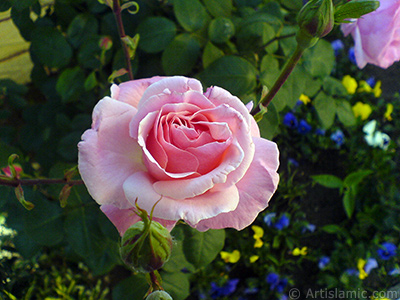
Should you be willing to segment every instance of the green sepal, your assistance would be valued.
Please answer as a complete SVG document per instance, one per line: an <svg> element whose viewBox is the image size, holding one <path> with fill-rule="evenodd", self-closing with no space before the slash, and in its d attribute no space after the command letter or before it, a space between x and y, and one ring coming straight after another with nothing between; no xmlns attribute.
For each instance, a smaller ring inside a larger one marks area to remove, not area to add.
<svg viewBox="0 0 400 300"><path fill-rule="evenodd" d="M340 5L335 8L334 19L336 24L345 23L351 23L351 21L346 19L354 19L359 18L364 15L372 12L376 10L380 6L380 2L375 0L358 0L356 1L351 1L344 4Z"/></svg>

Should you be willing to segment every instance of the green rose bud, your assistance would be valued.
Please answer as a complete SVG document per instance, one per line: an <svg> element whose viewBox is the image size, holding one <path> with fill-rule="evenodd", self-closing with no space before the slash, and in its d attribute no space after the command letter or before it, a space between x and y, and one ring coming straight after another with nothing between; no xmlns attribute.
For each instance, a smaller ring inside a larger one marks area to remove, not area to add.
<svg viewBox="0 0 400 300"><path fill-rule="evenodd" d="M120 251L122 259L128 266L132 267L136 272L149 273L159 269L167 262L170 257L173 243L172 238L169 231L159 223L148 219L146 214L146 218L133 225L127 230L122 238Z"/></svg>
<svg viewBox="0 0 400 300"><path fill-rule="evenodd" d="M172 298L167 292L163 291L154 291L154 292L147 296L146 299L147 300L172 300Z"/></svg>
<svg viewBox="0 0 400 300"><path fill-rule="evenodd" d="M312 46L317 42L319 38L326 36L333 28L334 24L334 10L332 0L311 0L306 3L300 11L297 17L297 21L300 29L296 37L298 44L303 48L308 48Z"/></svg>

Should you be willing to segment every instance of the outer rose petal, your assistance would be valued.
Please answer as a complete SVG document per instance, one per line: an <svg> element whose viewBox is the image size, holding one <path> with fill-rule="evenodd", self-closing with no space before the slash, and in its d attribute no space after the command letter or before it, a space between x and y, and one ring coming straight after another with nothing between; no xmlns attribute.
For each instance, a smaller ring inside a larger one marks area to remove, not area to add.
<svg viewBox="0 0 400 300"><path fill-rule="evenodd" d="M237 207L234 211L220 214L212 218L201 221L194 227L200 231L205 231L209 229L218 229L231 227L240 230L246 227L252 223L260 212L266 208L270 199L278 186L279 176L276 172L279 164L279 152L276 144L267 140L260 138L254 138L254 142L256 147L254 159L243 179L236 184L239 191L239 203Z"/></svg>
<svg viewBox="0 0 400 300"><path fill-rule="evenodd" d="M156 76L151 78L145 79L135 80L124 82L118 85L113 84L111 88L111 98L124 102L131 105L136 108L137 108L140 100L143 94L148 87L152 84L164 78L162 77Z"/></svg>
<svg viewBox="0 0 400 300"><path fill-rule="evenodd" d="M142 162L142 154L140 146L129 135L129 123L136 112L135 108L122 102L106 97L97 104L93 113L93 120L92 129L87 130L82 137L82 141L78 144L79 152L78 163L81 176L91 195L99 204L113 204L121 208L126 208L131 206L125 199L122 187L123 183L131 174L140 170L144 170L144 166Z"/></svg>
<svg viewBox="0 0 400 300"><path fill-rule="evenodd" d="M133 205L137 198L137 204L143 209L150 211L155 203L160 200L154 209L153 216L161 219L177 221L181 219L192 225L197 224L200 220L210 218L224 212L232 211L237 207L239 199L238 189L234 185L214 192L208 192L196 197L189 199L172 199L167 197L163 197L154 190L153 185L154 181L146 172L137 172L128 178L123 185L125 195L129 202Z"/></svg>
<svg viewBox="0 0 400 300"><path fill-rule="evenodd" d="M112 205L103 205L100 207L102 211L109 219L114 225L117 229L121 237L129 227L141 220L141 218L134 212L134 208L123 209L119 209ZM165 227L170 231L172 230L176 223L176 221L171 221L155 218L152 220L158 222Z"/></svg>

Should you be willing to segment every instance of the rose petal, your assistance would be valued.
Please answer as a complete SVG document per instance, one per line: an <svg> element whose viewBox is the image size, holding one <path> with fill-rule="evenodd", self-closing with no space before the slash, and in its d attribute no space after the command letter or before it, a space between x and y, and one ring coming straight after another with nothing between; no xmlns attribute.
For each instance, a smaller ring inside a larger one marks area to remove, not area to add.
<svg viewBox="0 0 400 300"><path fill-rule="evenodd" d="M212 218L201 221L194 227L200 231L205 231L209 229L232 228L240 230L248 226L254 221L258 214L268 206L268 203L276 189L279 181L279 174L276 172L279 165L279 152L276 144L267 140L260 138L254 138L254 142L256 146L254 159L245 175L236 185L239 191L240 198L238 206L234 211L223 213Z"/></svg>
<svg viewBox="0 0 400 300"><path fill-rule="evenodd" d="M129 177L125 182L123 186L126 197L132 204L137 200L138 205L143 209L150 211L156 202L160 200L154 209L153 216L159 218L166 220L177 220L181 219L192 225L197 224L200 220L213 217L223 212L233 211L237 206L239 197L237 187L231 186L219 191L209 192L195 198L182 200L169 198L156 193L153 187L154 180L150 177L148 173L142 172L138 172Z"/></svg>
<svg viewBox="0 0 400 300"><path fill-rule="evenodd" d="M120 209L113 205L102 205L100 208L117 229L120 235L123 236L126 230L133 225L139 221L142 219L135 213L135 209L133 207L126 209ZM170 221L157 218L153 218L153 221L159 222L161 224L165 227L170 231L172 230L176 223L176 221Z"/></svg>
<svg viewBox="0 0 400 300"><path fill-rule="evenodd" d="M82 136L82 141L78 144L79 152L78 162L79 170L87 188L92 197L100 204L113 204L120 208L126 208L128 204L124 196L122 189L122 185L126 178L136 171L145 169L142 159L142 152L140 147L134 139L130 138L128 133L130 121L136 112L135 108L125 103L106 97L97 104L93 113L93 128L86 131Z"/></svg>

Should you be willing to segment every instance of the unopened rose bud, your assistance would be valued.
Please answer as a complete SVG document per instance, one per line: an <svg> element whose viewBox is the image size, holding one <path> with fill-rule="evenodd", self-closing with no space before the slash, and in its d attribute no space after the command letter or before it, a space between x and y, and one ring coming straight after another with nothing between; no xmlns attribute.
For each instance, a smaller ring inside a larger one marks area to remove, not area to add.
<svg viewBox="0 0 400 300"><path fill-rule="evenodd" d="M172 298L167 292L163 291L155 291L148 295L145 300L172 300Z"/></svg>
<svg viewBox="0 0 400 300"><path fill-rule="evenodd" d="M124 262L138 272L147 273L152 272L159 269L167 262L170 257L173 243L172 238L169 231L158 222L145 220L145 222L141 221L137 222L128 229L127 230L122 238L120 252L121 250L121 256Z"/></svg>
<svg viewBox="0 0 400 300"><path fill-rule="evenodd" d="M111 38L107 36L103 37L102 37L99 42L99 46L102 50L106 50L106 51L110 49L111 49L111 48L113 44Z"/></svg>
<svg viewBox="0 0 400 300"><path fill-rule="evenodd" d="M306 3L300 11L297 17L297 21L300 29L296 37L297 41L300 46L304 48L308 48L312 46L317 42L319 38L326 36L333 28L334 24L334 10L332 0L311 0Z"/></svg>

